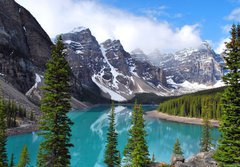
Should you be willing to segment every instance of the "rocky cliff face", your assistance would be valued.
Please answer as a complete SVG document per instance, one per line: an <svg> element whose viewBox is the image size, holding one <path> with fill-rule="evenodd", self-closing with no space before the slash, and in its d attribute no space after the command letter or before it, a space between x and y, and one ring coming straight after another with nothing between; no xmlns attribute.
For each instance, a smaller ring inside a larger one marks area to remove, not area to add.
<svg viewBox="0 0 240 167"><path fill-rule="evenodd" d="M5 82L5 84L12 85L11 89L16 89L27 96L31 101L38 105L42 95L42 91L39 89L43 84L44 79L42 75L45 69L45 65L50 57L51 51L51 47L52 43L50 39L46 33L32 15L28 11L18 4L13 0L0 0L0 74L1 80ZM90 96L91 92L83 91L81 82L74 76L76 75L71 75L71 81L72 95L77 98L73 100L75 105L77 104L77 99L80 99L85 95ZM16 97L10 96L6 93L4 95L9 98L10 98L27 107L28 105L27 103L23 104L22 100L19 100L19 95L16 93Z"/></svg>
<svg viewBox="0 0 240 167"><path fill-rule="evenodd" d="M72 32L66 34L62 34L68 53L68 60L73 71L74 76L87 88L90 90L94 90L104 96L113 100L122 101L129 99L135 96L136 93L143 93L141 92L153 93L164 96L171 95L177 95L191 92L199 90L214 88L222 85L220 81L223 74L223 58L215 53L205 41L196 49L185 49L172 54L162 54L158 51L157 51L149 55L144 54L139 48L130 53L125 51L119 40L107 40L103 43L99 44L88 28L75 28Z"/></svg>
<svg viewBox="0 0 240 167"><path fill-rule="evenodd" d="M213 51L207 42L203 42L198 48L194 49L185 49L177 52L173 54L162 54L158 51L157 51L149 56L155 64L162 68L166 71L166 75L170 78L176 83L182 83L186 81L193 83L195 82L199 84L213 85L220 80L223 73L221 64L222 58Z"/></svg>
<svg viewBox="0 0 240 167"><path fill-rule="evenodd" d="M6 81L10 83L21 92L25 93L34 85L35 75L35 71L43 71L47 60L49 59L50 53L51 40L35 19L29 12L19 5L13 0L0 0L0 72Z"/></svg>
<svg viewBox="0 0 240 167"><path fill-rule="evenodd" d="M154 66L148 62L143 62L138 60L133 57L127 52L124 49L119 40L107 40L103 43L99 44L91 33L89 29L79 27L75 29L71 32L66 34L62 34L63 39L67 49L68 54L67 58L69 62L73 72L74 76L82 82L83 86L89 89L93 89L99 92L104 96L113 100L123 101L133 97L135 93L140 92L153 92L159 94L163 94L167 93L165 87L167 86L166 81L165 75L162 69Z"/></svg>
<svg viewBox="0 0 240 167"><path fill-rule="evenodd" d="M130 54L125 51L119 40L107 40L99 45L96 39L91 33L89 29L83 28L77 28L70 32L62 35L68 54L67 59L72 69L71 82L72 94L76 99L86 101L98 98L101 102L103 96L109 99L120 101L124 101L134 97L136 93L153 93L164 96L180 94L198 90L198 85L193 85L193 83L202 84L203 89L210 88L218 82L222 75L222 68L223 62L222 58L218 55L204 42L198 49L187 49L171 54L163 54L156 52L150 55L146 55L139 49L134 51ZM13 0L0 0L0 72L2 79L14 86L18 90L37 102L41 97L41 92L38 88L43 83L38 83L37 78L43 74L47 60L50 58L50 54L52 42L48 36L35 19L28 11L19 5Z"/></svg>
<svg viewBox="0 0 240 167"><path fill-rule="evenodd" d="M221 82L221 78L226 71L223 70L224 62L222 56L215 53L211 48L207 42L203 42L198 48L194 49L186 49L179 51L175 53L164 54L157 50L148 55L144 54L141 50L138 49L133 51L132 54L135 57L140 61L146 62L150 62L156 66L157 66L164 70L167 79L167 83L172 90L172 95L178 95L191 92L218 87L225 85Z"/></svg>

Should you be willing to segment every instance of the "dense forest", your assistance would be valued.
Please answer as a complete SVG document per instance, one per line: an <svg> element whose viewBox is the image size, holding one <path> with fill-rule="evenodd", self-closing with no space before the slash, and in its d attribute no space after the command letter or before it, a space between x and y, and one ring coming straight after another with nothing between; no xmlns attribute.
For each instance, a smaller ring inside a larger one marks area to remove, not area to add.
<svg viewBox="0 0 240 167"><path fill-rule="evenodd" d="M23 119L27 118L32 121L34 120L34 115L32 110L29 114L27 114L27 110L20 105L18 104L15 103L17 102L10 100L6 100L2 103L4 103L3 108L4 106L4 111L6 114L6 120L7 128L17 127L19 125L19 121Z"/></svg>
<svg viewBox="0 0 240 167"><path fill-rule="evenodd" d="M203 110L207 109L208 111L208 117L211 119L220 119L221 115L221 97L224 89L216 89L209 91L205 91L188 95L185 95L177 98L171 99L161 103L160 104L158 108L158 111L166 113L173 115L202 118L204 115Z"/></svg>

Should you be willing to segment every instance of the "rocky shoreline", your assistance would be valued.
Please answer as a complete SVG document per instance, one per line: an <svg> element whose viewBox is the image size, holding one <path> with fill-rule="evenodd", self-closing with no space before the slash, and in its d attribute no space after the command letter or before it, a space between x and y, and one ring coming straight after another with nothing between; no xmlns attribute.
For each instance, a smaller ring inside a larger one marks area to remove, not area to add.
<svg viewBox="0 0 240 167"><path fill-rule="evenodd" d="M153 111L146 112L145 115L146 117L151 118L157 118L170 121L182 123L193 124L199 125L203 125L203 120L199 118L194 118L184 117L169 115L165 113L159 112L157 110L153 110ZM219 127L219 121L215 120L210 120L212 126L215 127Z"/></svg>
<svg viewBox="0 0 240 167"><path fill-rule="evenodd" d="M25 124L22 126L13 128L7 129L7 136L12 136L22 134L29 133L33 132L38 131L39 127L37 124Z"/></svg>

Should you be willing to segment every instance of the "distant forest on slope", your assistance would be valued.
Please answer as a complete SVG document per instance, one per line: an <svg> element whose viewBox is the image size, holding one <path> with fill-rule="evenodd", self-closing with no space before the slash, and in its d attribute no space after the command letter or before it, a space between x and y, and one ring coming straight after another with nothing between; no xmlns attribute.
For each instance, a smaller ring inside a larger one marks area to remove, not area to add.
<svg viewBox="0 0 240 167"><path fill-rule="evenodd" d="M176 98L170 99L160 103L159 108L158 106L158 111L172 115L182 116L191 117L201 118L205 115L204 114L203 110L208 111L208 118L213 119L220 119L222 113L221 110L221 97L225 87L214 89L199 92L191 94L181 96Z"/></svg>

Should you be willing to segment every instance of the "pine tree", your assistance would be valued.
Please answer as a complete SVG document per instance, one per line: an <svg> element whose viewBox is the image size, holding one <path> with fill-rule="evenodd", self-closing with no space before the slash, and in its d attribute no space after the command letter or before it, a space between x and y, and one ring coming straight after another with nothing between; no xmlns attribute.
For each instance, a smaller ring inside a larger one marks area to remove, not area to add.
<svg viewBox="0 0 240 167"><path fill-rule="evenodd" d="M15 166L14 161L14 154L12 152L11 157L9 167L14 167Z"/></svg>
<svg viewBox="0 0 240 167"><path fill-rule="evenodd" d="M6 144L7 140L6 129L7 128L6 125L6 115L4 109L4 104L2 95L2 91L0 89L0 166L3 167L7 167L8 165L7 161Z"/></svg>
<svg viewBox="0 0 240 167"><path fill-rule="evenodd" d="M104 161L107 165L109 167L120 166L121 160L120 155L119 157L120 153L117 149L117 135L118 137L115 127L115 109L114 104L113 102L111 111L109 115L109 126L107 136L107 144L105 148L105 154Z"/></svg>
<svg viewBox="0 0 240 167"><path fill-rule="evenodd" d="M202 132L200 146L200 151L202 152L206 152L210 151L212 145L213 145L211 141L212 141L211 134L211 125L209 119L209 114L208 114L210 110L210 107L211 105L209 100L211 99L207 98L206 101L206 103L204 109L203 127Z"/></svg>
<svg viewBox="0 0 240 167"><path fill-rule="evenodd" d="M129 135L128 142L125 147L124 150L124 157L123 161L125 166L131 166L132 160L132 153L134 149L135 143L135 141L134 141L137 137L135 132L137 119L137 108L138 106L136 101L133 109L131 123L132 127L129 129L128 133Z"/></svg>
<svg viewBox="0 0 240 167"><path fill-rule="evenodd" d="M70 166L70 157L69 148L73 146L70 142L71 132L70 126L74 123L67 117L67 114L71 108L70 103L70 84L69 86L70 78L70 68L65 58L64 46L62 40L61 35L57 41L56 45L53 47L51 57L47 64L47 68L45 74L45 79L44 96L41 102L41 110L43 114L40 123L40 128L41 132L39 134L44 137L45 140L41 143L38 155L38 161L37 163L38 167L66 167Z"/></svg>
<svg viewBox="0 0 240 167"><path fill-rule="evenodd" d="M155 157L154 153L153 153L151 161L152 161L153 164L155 161Z"/></svg>
<svg viewBox="0 0 240 167"><path fill-rule="evenodd" d="M220 128L221 136L218 147L214 156L214 157L218 162L221 165L225 166L226 164L230 165L231 164L240 164L240 106L240 25L233 25L231 32L231 38L230 42L226 43L226 49L225 53L226 67L229 71L223 78L223 80L228 87L225 91L222 98L222 111L223 115L220 122Z"/></svg>
<svg viewBox="0 0 240 167"><path fill-rule="evenodd" d="M183 154L179 140L180 139L176 139L176 141L173 148L173 155L179 155L183 156Z"/></svg>
<svg viewBox="0 0 240 167"><path fill-rule="evenodd" d="M29 165L30 165L30 159L29 154L27 148L27 147L28 146L24 145L20 155L19 163L18 161L17 167L25 167Z"/></svg>
<svg viewBox="0 0 240 167"><path fill-rule="evenodd" d="M149 165L151 161L149 157L148 147L146 142L145 138L147 134L144 128L144 124L143 113L142 107L138 105L135 103L132 120L132 127L129 131L129 136L128 142L124 150L124 156L125 156L124 160L125 166L134 166L132 167L139 166L147 166Z"/></svg>

